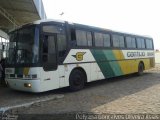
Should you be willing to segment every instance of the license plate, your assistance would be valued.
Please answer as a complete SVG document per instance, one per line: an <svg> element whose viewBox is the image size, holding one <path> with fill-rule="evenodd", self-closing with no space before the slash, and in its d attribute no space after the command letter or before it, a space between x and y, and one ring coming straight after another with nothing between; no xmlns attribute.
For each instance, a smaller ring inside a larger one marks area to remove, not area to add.
<svg viewBox="0 0 160 120"><path fill-rule="evenodd" d="M5 74L15 74L15 69L13 68L5 68Z"/></svg>

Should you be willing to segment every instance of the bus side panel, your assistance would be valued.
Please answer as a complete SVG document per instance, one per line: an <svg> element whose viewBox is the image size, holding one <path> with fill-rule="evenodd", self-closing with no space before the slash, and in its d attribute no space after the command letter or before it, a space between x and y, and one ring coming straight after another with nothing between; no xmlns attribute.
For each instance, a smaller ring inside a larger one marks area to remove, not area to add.
<svg viewBox="0 0 160 120"><path fill-rule="evenodd" d="M96 62L94 63L89 64L91 65L91 70L90 68L91 73L90 76L91 74L90 78L92 79L88 80L88 82L98 80L104 79L105 78L100 68Z"/></svg>
<svg viewBox="0 0 160 120"><path fill-rule="evenodd" d="M86 73L87 77L87 80L88 82L93 80L97 80L98 76L97 78L97 71L100 71L100 69L95 60L90 50L88 49L71 49L68 54L63 63L65 67L65 76L66 86L69 86L69 78L71 71L75 68L79 68L77 67L83 68ZM99 79L104 78L102 73L99 73Z"/></svg>
<svg viewBox="0 0 160 120"><path fill-rule="evenodd" d="M76 69L76 64L68 64L64 65L65 67L65 85L68 86L69 86L69 77L71 72L75 67Z"/></svg>
<svg viewBox="0 0 160 120"><path fill-rule="evenodd" d="M121 73L122 74L118 74L115 76L123 75L127 74L132 73L132 67L136 65L133 63L133 60L126 60L123 54L122 50L113 50L113 53L116 59L114 60L118 60L117 61L120 67Z"/></svg>
<svg viewBox="0 0 160 120"><path fill-rule="evenodd" d="M119 56L117 57L122 57L119 54L119 52L115 53L117 54L115 55L114 51L112 50L95 49L91 50L91 51L97 63L105 78L108 78L118 76L123 75L123 73L121 69L121 67L118 62L118 58L116 58L116 55Z"/></svg>
<svg viewBox="0 0 160 120"><path fill-rule="evenodd" d="M146 70L150 68L150 59L142 59L142 60L144 64L144 69Z"/></svg>
<svg viewBox="0 0 160 120"><path fill-rule="evenodd" d="M122 73L123 71L123 75L129 74L133 73L138 72L138 65L140 61L141 60L137 60L135 59L133 60L126 60L120 61L118 62L121 67Z"/></svg>
<svg viewBox="0 0 160 120"><path fill-rule="evenodd" d="M137 66L135 62L135 60L122 60L124 61L120 61L118 62L121 67L121 69L123 73L123 75L132 73L134 71L134 67L136 67Z"/></svg>
<svg viewBox="0 0 160 120"><path fill-rule="evenodd" d="M66 85L65 76L66 78L65 73L65 66L63 65L59 65L58 67L59 81L59 87L62 88L60 87L65 87Z"/></svg>
<svg viewBox="0 0 160 120"><path fill-rule="evenodd" d="M150 65L151 69L153 67L155 67L155 58L150 58Z"/></svg>
<svg viewBox="0 0 160 120"><path fill-rule="evenodd" d="M91 51L98 65L102 72L106 79L107 78L114 77L124 75L133 73L138 72L138 66L141 61L144 63L145 69L149 69L152 66L154 66L154 60L149 60L153 58L150 57L154 57L153 51L134 50L110 50L96 49L92 49Z"/></svg>
<svg viewBox="0 0 160 120"><path fill-rule="evenodd" d="M145 70L147 70L151 68L152 66L150 61L152 60L150 58L146 58L144 59L140 59L126 60L120 61L118 62L121 67L121 69L124 75L127 74L135 73L138 72L138 66L141 61L142 63L143 61Z"/></svg>
<svg viewBox="0 0 160 120"><path fill-rule="evenodd" d="M58 67L57 70L53 71L44 71L43 67L42 69L41 67L41 81L42 89L41 87L42 91L46 91L59 88L59 80Z"/></svg>
<svg viewBox="0 0 160 120"><path fill-rule="evenodd" d="M85 72L87 76L87 81L90 81L91 79L91 69L90 71L91 67L91 64L89 63L85 63L79 64L81 63L77 63L75 64L71 64L65 65L65 86L69 86L69 78L71 74L72 71L77 68L82 68Z"/></svg>

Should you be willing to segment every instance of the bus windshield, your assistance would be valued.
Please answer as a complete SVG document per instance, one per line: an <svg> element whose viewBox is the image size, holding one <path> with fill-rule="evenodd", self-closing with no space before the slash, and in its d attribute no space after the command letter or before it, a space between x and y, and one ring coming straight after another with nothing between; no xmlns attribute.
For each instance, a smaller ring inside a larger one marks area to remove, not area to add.
<svg viewBox="0 0 160 120"><path fill-rule="evenodd" d="M7 59L7 64L13 65L11 64L30 64L37 63L39 59L39 29L35 25L31 25L29 26L23 27L10 33L9 36L9 41L10 39L8 52Z"/></svg>

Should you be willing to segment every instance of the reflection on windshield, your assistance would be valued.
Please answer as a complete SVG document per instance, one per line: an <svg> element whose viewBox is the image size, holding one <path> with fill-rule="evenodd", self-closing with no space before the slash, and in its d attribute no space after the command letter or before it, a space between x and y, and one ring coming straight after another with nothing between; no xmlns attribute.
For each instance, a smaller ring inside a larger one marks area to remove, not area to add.
<svg viewBox="0 0 160 120"><path fill-rule="evenodd" d="M39 32L38 28L32 25L32 26L25 27L10 33L9 36L10 36L10 40L8 54L8 61L7 59L8 64L20 64L27 63L25 64L34 63L38 62L39 54L38 55L39 39Z"/></svg>

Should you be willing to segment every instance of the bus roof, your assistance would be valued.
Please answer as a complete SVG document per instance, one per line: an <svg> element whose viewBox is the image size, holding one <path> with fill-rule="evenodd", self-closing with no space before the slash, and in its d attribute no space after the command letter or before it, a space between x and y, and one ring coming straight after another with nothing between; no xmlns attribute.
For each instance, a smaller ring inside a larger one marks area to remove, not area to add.
<svg viewBox="0 0 160 120"><path fill-rule="evenodd" d="M78 23L68 22L69 25L72 25L76 27L81 27L87 29L92 29L98 31L110 32L115 33L128 35L140 37L151 38L150 36L144 35L139 35L131 33L123 32L118 31L104 28L97 27L88 25L80 24ZM29 24L27 25L31 24L39 24L47 22L53 22L64 23L68 21L59 20L55 19L44 19L42 20L38 20L31 23L27 23ZM15 29L18 29L28 24L25 24L25 25L20 26L17 28Z"/></svg>
<svg viewBox="0 0 160 120"><path fill-rule="evenodd" d="M124 32L115 30L109 29L98 27L92 26L81 24L76 23L72 23L72 25L75 25L73 26L80 28L78 27L88 29L92 29L96 31L101 31L114 33L123 34L130 36L134 36L146 38L153 38L150 36L146 35L142 35L138 34L140 35L137 34Z"/></svg>

